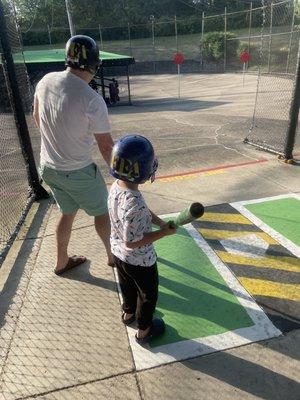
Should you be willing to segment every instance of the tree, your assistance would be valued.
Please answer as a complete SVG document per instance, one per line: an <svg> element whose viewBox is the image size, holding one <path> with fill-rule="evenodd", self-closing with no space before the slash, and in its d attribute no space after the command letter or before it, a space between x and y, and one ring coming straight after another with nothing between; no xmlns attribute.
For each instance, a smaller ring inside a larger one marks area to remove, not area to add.
<svg viewBox="0 0 300 400"><path fill-rule="evenodd" d="M99 23L104 26L126 26L128 22L134 24L138 24L148 22L151 14L157 20L176 17L183 18L190 17L201 14L203 10L207 14L216 14L224 11L224 7L228 6L228 12L238 10L242 10L249 7L244 1L234 0L146 0L70 0L72 13L75 25L78 27L97 27ZM24 30L31 28L44 28L48 25L51 27L67 27L68 25L64 0L7 0L5 1L15 3L20 26Z"/></svg>

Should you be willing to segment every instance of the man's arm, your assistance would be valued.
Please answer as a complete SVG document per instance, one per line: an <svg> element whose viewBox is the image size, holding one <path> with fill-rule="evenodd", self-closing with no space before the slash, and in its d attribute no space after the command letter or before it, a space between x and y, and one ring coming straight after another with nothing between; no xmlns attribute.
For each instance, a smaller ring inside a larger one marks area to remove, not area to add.
<svg viewBox="0 0 300 400"><path fill-rule="evenodd" d="M33 117L38 128L40 128L39 113L39 105L38 100L36 96L34 96L33 114Z"/></svg>
<svg viewBox="0 0 300 400"><path fill-rule="evenodd" d="M94 135L100 152L102 156L106 162L108 166L110 166L112 147L113 149L114 143L110 133L105 133L101 134L96 134Z"/></svg>

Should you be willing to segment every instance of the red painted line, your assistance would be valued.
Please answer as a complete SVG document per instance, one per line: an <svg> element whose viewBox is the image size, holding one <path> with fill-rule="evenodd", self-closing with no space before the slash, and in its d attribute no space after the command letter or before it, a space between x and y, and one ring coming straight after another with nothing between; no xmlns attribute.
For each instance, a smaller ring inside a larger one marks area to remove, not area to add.
<svg viewBox="0 0 300 400"><path fill-rule="evenodd" d="M155 179L157 180L175 177L181 176L185 176L206 172L211 171L215 171L225 169L233 168L251 165L267 162L269 161L266 159L261 159L259 160L251 161L242 163L230 164L226 165L222 165L215 167L199 169L175 174L161 176L157 176Z"/></svg>

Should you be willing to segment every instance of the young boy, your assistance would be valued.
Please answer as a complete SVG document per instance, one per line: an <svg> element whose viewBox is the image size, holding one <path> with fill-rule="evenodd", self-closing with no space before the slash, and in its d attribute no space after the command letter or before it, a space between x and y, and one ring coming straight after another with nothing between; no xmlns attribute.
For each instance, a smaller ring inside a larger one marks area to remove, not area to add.
<svg viewBox="0 0 300 400"><path fill-rule="evenodd" d="M113 148L110 173L117 179L113 184L109 193L108 204L111 226L111 249L117 270L123 298L123 309L122 320L124 324L128 325L134 322L137 316L138 329L135 340L140 344L148 342L150 338L156 337L164 332L165 325L162 319L157 318L153 319L158 295L158 276L155 250L152 243L165 236L175 233L176 229L172 228L149 210L139 190L139 185L150 179L152 183L155 178L155 172L158 165L152 145L149 140L142 136L136 135L127 135L120 139ZM152 224L159 226L160 230L152 232ZM139 310L136 309L139 301Z"/></svg>

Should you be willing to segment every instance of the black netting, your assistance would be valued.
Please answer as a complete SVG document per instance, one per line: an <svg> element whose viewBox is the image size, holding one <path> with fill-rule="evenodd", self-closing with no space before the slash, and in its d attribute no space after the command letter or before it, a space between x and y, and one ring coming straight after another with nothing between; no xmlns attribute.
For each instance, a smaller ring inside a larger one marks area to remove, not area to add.
<svg viewBox="0 0 300 400"><path fill-rule="evenodd" d="M12 90L8 73L10 67L3 53L3 37L1 37L0 46L1 59L0 72L0 89L1 93L0 100L0 191L1 200L0 205L0 255L6 248L6 247L23 215L29 200L29 185L25 162L20 143L12 98ZM5 11L5 20L7 28L6 33L13 57L15 72L21 98L29 129L37 155L38 154L39 142L39 135L34 126L31 115L32 109L32 93L21 49L20 42L12 7L6 4Z"/></svg>

